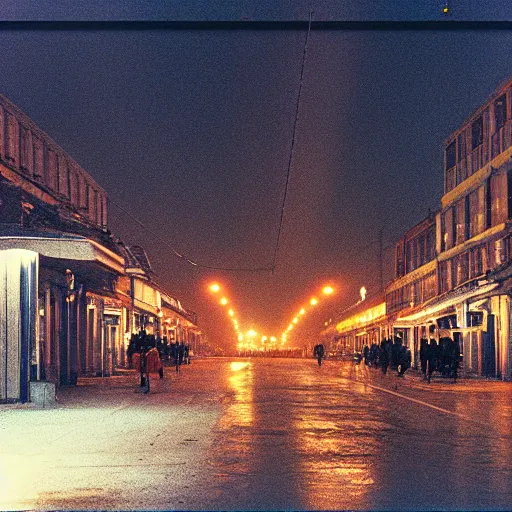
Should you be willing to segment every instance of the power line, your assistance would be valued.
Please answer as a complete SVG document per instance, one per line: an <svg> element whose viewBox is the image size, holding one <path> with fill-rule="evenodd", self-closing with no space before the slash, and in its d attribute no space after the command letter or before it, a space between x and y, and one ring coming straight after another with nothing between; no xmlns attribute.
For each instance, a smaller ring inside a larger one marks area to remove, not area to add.
<svg viewBox="0 0 512 512"><path fill-rule="evenodd" d="M236 267L227 267L207 265L192 260L179 252L164 239L152 230L123 207L115 202L109 197L109 202L121 210L133 220L141 227L165 245L170 248L173 254L194 267L215 270L250 272L270 272L274 269L271 267L254 267L250 268Z"/></svg>
<svg viewBox="0 0 512 512"><path fill-rule="evenodd" d="M283 224L285 206L287 197L288 190L296 138L296 133L298 121L300 102L303 80L304 71L306 58L308 41L311 30L312 18L312 11L310 11L309 20L308 31L306 36L303 54L299 84L296 106L296 111L293 129L292 138L287 171L284 194L281 208L279 228L275 247L272 265L272 274L274 274L276 265L277 257L281 236Z"/></svg>

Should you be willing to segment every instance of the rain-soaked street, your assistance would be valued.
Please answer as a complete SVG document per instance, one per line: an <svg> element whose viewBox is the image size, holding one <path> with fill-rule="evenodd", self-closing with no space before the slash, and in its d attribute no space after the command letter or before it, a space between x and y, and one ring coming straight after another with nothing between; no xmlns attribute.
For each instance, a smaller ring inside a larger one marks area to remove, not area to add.
<svg viewBox="0 0 512 512"><path fill-rule="evenodd" d="M108 380L84 379L79 386L61 391L57 408L37 409L31 406L0 406L0 507L4 509L309 509L472 509L509 509L512 505L512 383L475 381L453 384L435 379L430 386L411 374L402 379L347 362L328 361L320 368L312 359L218 359L196 360L177 375L169 367L164 381L153 379L150 395L138 393L136 374L132 373Z"/></svg>

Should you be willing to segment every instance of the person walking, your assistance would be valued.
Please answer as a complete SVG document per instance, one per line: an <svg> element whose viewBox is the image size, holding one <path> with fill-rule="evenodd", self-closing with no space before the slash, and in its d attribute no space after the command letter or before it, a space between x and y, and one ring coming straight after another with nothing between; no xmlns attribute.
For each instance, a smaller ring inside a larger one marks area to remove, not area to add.
<svg viewBox="0 0 512 512"><path fill-rule="evenodd" d="M427 372L428 352L428 341L425 337L420 340L420 349L419 353L420 365L422 375L422 379L425 380L427 379L426 372Z"/></svg>
<svg viewBox="0 0 512 512"><path fill-rule="evenodd" d="M313 354L317 359L318 364L320 367L322 363L322 359L324 356L324 348L323 344L319 343L320 344L315 345Z"/></svg>
<svg viewBox="0 0 512 512"><path fill-rule="evenodd" d="M427 375L427 379L428 383L430 383L433 371L437 370L438 366L438 351L439 347L435 338L435 326L431 325L429 328L430 339L428 347L427 358L428 368Z"/></svg>
<svg viewBox="0 0 512 512"><path fill-rule="evenodd" d="M388 344L385 339L381 343L381 345L379 353L379 360L381 367L381 368L383 375L386 375L388 368L390 359L389 354Z"/></svg>

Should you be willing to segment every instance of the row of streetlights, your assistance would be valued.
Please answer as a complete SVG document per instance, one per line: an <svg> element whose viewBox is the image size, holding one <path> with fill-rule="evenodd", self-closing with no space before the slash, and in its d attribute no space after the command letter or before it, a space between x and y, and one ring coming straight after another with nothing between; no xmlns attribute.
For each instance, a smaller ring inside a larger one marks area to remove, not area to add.
<svg viewBox="0 0 512 512"><path fill-rule="evenodd" d="M301 318L305 315L307 311L306 307L301 307L301 308L291 321L285 331L281 334L282 344L283 344L287 341L288 335L295 327L299 322ZM327 296L332 295L335 291L333 287L329 285L325 285L321 290L321 294ZM309 301L309 306L315 307L320 303L319 299L314 295Z"/></svg>
<svg viewBox="0 0 512 512"><path fill-rule="evenodd" d="M257 348L255 344L258 333L253 329L248 330L245 334L241 331L234 311L231 307L226 311L233 324L233 327L237 337L239 349L246 349L253 350ZM295 317L291 321L287 328L281 335L281 348L286 342L289 334L299 322L300 318L305 315L307 311L307 307L302 307ZM222 289L218 283L212 283L209 287L209 291L216 296L220 296L219 303L222 307L227 307L230 303L229 299L221 293ZM261 343L260 349L263 350L266 344L273 348L277 346L277 338L274 336L268 336L262 335L260 339ZM334 287L327 285L321 289L321 295L328 296L334 293ZM314 307L318 305L320 301L315 295L309 301L309 306Z"/></svg>

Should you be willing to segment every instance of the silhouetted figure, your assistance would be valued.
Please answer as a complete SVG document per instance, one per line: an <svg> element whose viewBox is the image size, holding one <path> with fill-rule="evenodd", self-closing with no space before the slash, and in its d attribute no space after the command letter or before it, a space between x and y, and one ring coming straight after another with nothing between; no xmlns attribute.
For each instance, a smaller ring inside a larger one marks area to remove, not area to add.
<svg viewBox="0 0 512 512"><path fill-rule="evenodd" d="M381 342L381 346L379 352L379 360L383 374L386 375L388 369L389 363L389 355L388 344L385 339Z"/></svg>
<svg viewBox="0 0 512 512"><path fill-rule="evenodd" d="M420 349L419 353L421 373L422 373L423 380L426 380L427 365L428 359L428 341L425 337L420 340Z"/></svg>
<svg viewBox="0 0 512 512"><path fill-rule="evenodd" d="M324 356L324 347L322 343L315 345L313 353L314 357L318 358L317 359L318 364L320 367L322 363L322 359Z"/></svg>

